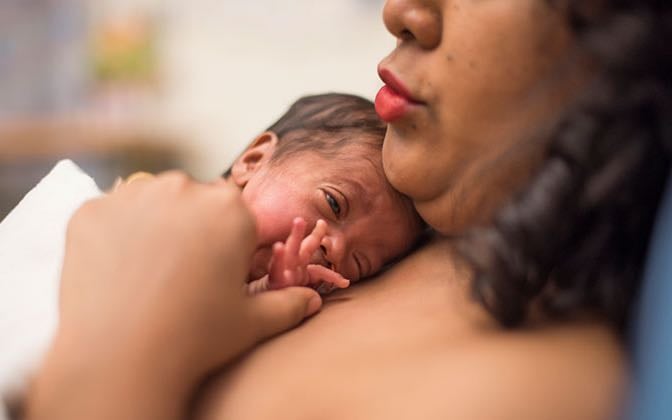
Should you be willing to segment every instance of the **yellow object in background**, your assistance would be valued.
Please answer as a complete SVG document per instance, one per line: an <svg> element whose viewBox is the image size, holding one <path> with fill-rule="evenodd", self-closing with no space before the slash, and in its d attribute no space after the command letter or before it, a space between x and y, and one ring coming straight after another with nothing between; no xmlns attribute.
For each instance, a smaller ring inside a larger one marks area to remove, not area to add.
<svg viewBox="0 0 672 420"><path fill-rule="evenodd" d="M113 193L115 191L123 185L127 185L137 181L141 179L153 178L154 176L153 174L146 172L139 171L134 173L129 176L124 180L121 178L117 178L112 188Z"/></svg>
<svg viewBox="0 0 672 420"><path fill-rule="evenodd" d="M125 182L126 184L130 184L140 179L153 178L154 176L153 174L146 172L139 171L132 174L128 177L127 178Z"/></svg>
<svg viewBox="0 0 672 420"><path fill-rule="evenodd" d="M146 17L130 17L124 20L104 22L94 30L93 55L95 78L101 83L127 83L145 85L152 85L156 78L157 66L153 21Z"/></svg>

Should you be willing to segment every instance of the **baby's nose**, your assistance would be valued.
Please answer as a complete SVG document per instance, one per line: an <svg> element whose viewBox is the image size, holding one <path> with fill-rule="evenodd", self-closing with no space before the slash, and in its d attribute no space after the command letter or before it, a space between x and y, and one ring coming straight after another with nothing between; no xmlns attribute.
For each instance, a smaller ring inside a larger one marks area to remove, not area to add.
<svg viewBox="0 0 672 420"><path fill-rule="evenodd" d="M324 257L331 266L330 268L334 269L334 267L338 270L342 270L343 258L345 254L345 240L343 236L337 232L332 232L324 237L321 242L320 249Z"/></svg>

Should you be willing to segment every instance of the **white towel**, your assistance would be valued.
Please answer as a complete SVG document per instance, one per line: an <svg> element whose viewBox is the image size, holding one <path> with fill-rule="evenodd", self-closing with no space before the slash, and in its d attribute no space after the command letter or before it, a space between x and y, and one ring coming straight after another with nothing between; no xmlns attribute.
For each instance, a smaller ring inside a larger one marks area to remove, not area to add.
<svg viewBox="0 0 672 420"><path fill-rule="evenodd" d="M71 161L65 160L60 162L35 186L0 224L0 398L0 420L7 420L6 406L11 399L21 396L24 392L31 374L35 371L49 344L58 322L58 296L60 273L63 258L66 228L69 220L76 209L87 200L102 194L94 181Z"/></svg>

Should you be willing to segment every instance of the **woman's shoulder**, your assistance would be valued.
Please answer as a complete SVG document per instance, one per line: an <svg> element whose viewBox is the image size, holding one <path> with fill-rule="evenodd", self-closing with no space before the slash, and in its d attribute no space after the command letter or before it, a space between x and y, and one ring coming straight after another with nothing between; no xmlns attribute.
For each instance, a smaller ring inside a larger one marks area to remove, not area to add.
<svg viewBox="0 0 672 420"><path fill-rule="evenodd" d="M428 371L433 366L438 371L435 380L426 384L437 391L451 389L450 404L446 404L444 414L453 418L486 419L495 418L508 419L532 418L555 419L611 419L621 404L627 375L627 360L621 339L606 323L593 320L581 320L566 322L540 321L531 326L515 330L504 330L472 299L468 278L453 248L449 245L438 243L425 250L427 261L423 264L428 267L442 266L437 257L446 252L450 253L453 269L464 286L462 306L471 309L459 316L468 322L467 334L458 341L450 339L442 343L440 350L427 355Z"/></svg>
<svg viewBox="0 0 672 420"><path fill-rule="evenodd" d="M627 360L621 339L606 323L592 320L580 320L562 323L545 320L528 327L515 330L503 330L472 298L468 274L451 244L438 242L431 245L417 257L424 269L432 270L437 268L451 270L463 290L453 302L461 307L459 318L467 323L466 334L457 340L450 337L434 350L430 349L425 356L427 361L426 370L437 372L425 385L426 389L434 388L434 392L449 391L443 399L447 404L435 408L444 412L426 413L426 418L450 418L487 419L495 418L508 419L532 418L555 419L612 419L621 402L627 375ZM440 258L449 255L448 264Z"/></svg>

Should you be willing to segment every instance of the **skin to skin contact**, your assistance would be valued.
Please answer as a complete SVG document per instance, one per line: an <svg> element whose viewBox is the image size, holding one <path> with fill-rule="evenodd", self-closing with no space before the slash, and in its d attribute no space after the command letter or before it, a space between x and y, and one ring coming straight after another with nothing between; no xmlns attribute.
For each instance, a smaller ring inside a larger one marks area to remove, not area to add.
<svg viewBox="0 0 672 420"><path fill-rule="evenodd" d="M582 419L610 418L621 394L623 356L615 336L598 323L572 324L551 327L542 325L516 332L504 332L471 298L463 267L444 257L454 252L449 242L438 241L413 254L376 279L329 295L321 311L307 323L261 346L234 367L219 374L203 394L197 418L206 420L275 418L282 419L406 419L410 418L445 419L447 413L461 419L524 418L564 419L569 415ZM440 257L444 264L435 264Z"/></svg>
<svg viewBox="0 0 672 420"><path fill-rule="evenodd" d="M538 320L519 332L503 332L470 297L470 272L461 265L450 240L439 239L367 284L330 296L322 312L304 326L262 346L213 384L205 400L204 419L247 418L372 418L483 419L557 418L586 419L611 418L620 398L624 379L623 356L615 335L597 320L557 325ZM578 53L561 7L553 8L543 1L439 1L387 0L383 13L385 25L397 39L397 46L378 66L383 82L396 93L376 100L377 109L388 107L388 129L383 150L384 171L392 185L413 199L418 211L430 225L445 235L458 235L470 227L487 223L495 210L524 184L541 160L546 144L537 136L551 126L594 71L590 59ZM399 105L400 97L408 103Z"/></svg>
<svg viewBox="0 0 672 420"><path fill-rule="evenodd" d="M398 44L378 67L386 85L414 102L391 115L382 155L385 174L392 185L412 198L421 216L440 233L436 239L388 271L362 285L332 294L319 314L292 331L257 344L296 325L319 308L322 300L310 289L284 289L251 297L241 293L256 244L256 230L239 194L201 187L175 176L161 177L84 208L75 218L70 230L63 280L62 328L38 379L29 406L29 419L181 418L189 406L203 419L344 419L613 419L625 381L624 355L615 335L602 321L578 317L565 323L535 318L516 331L504 330L470 298L470 273L455 252L450 238L490 222L496 210L528 182L547 146L543 136L570 104L593 72L590 57L583 57L568 25L562 2L535 0L387 0L383 13L384 23ZM193 393L201 379L218 371L196 400Z"/></svg>

